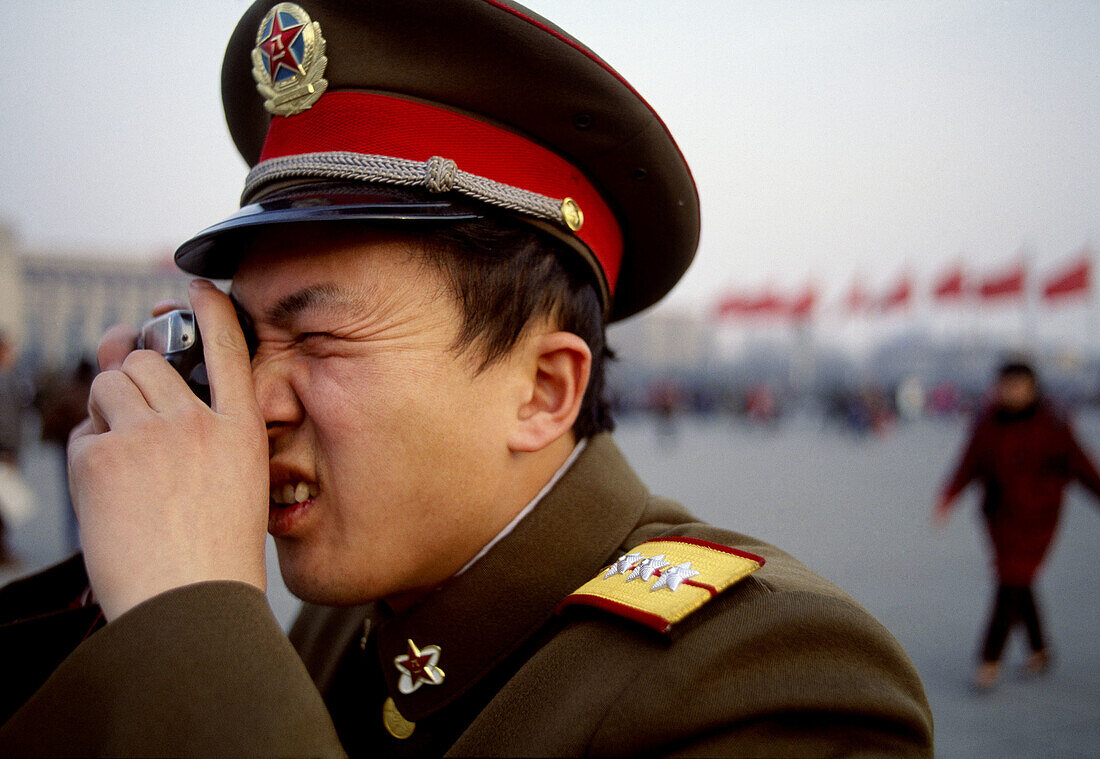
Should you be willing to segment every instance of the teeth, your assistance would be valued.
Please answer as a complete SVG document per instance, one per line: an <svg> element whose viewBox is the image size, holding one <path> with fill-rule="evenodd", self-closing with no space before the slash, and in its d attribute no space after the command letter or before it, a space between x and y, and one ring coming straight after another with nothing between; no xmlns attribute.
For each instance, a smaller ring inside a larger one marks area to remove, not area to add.
<svg viewBox="0 0 1100 759"><path fill-rule="evenodd" d="M270 497L273 502L280 505L288 505L300 503L319 494L319 488L315 483L299 482L297 484L291 483L271 488Z"/></svg>

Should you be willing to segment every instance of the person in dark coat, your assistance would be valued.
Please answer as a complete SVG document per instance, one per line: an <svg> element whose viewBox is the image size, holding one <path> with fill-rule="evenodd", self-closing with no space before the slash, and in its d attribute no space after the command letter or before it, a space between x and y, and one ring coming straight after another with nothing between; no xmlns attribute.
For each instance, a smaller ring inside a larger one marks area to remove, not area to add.
<svg viewBox="0 0 1100 759"><path fill-rule="evenodd" d="M18 471L20 464L20 453L23 428L22 420L27 398L27 386L16 368L17 352L15 344L5 333L0 332L0 464L13 467ZM0 512L0 565L14 563L15 558L8 548L5 535L7 529Z"/></svg>
<svg viewBox="0 0 1100 759"><path fill-rule="evenodd" d="M93 363L87 359L81 359L70 376L44 389L37 401L42 420L41 438L44 443L51 444L56 455L61 456L63 483L61 489L64 499L63 509L68 548L73 551L79 550L78 528L69 493L67 481L66 445L71 431L88 416L87 406L91 385L96 373Z"/></svg>
<svg viewBox="0 0 1100 759"><path fill-rule="evenodd" d="M994 604L974 681L979 690L991 688L999 677L1001 655L1010 629L1020 622L1026 627L1031 653L1024 670L1034 675L1048 668L1050 657L1031 587L1052 542L1061 511L1063 489L1075 479L1100 498L1100 476L1084 450L1079 445L1069 424L1040 396L1034 371L1027 363L1011 362L1000 368L994 401L978 420L962 456L937 503L934 516L937 525L945 524L958 495L975 479L984 487L982 510L992 549L997 582Z"/></svg>

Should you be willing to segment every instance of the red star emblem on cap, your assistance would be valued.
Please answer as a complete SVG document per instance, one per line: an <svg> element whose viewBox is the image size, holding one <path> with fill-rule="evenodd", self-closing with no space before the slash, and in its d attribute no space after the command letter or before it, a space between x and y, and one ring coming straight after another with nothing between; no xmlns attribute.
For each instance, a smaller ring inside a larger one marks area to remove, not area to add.
<svg viewBox="0 0 1100 759"><path fill-rule="evenodd" d="M409 652L395 657L394 664L400 674L398 689L405 694L412 693L424 684L438 685L442 683L445 676L443 670L437 666L441 651L438 646L429 645L420 650L410 638L407 642Z"/></svg>
<svg viewBox="0 0 1100 759"><path fill-rule="evenodd" d="M293 73L302 73L300 63L294 55L291 46L304 27L302 22L284 29L281 25L280 13L275 13L272 22L271 31L258 45L268 58L268 71L271 82L274 83L276 75L280 66L287 68Z"/></svg>

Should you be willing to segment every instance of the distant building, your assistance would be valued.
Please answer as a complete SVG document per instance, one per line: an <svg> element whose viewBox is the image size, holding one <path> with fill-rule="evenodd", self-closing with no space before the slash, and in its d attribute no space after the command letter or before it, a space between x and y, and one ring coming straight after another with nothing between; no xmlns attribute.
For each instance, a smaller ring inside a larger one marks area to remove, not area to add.
<svg viewBox="0 0 1100 759"><path fill-rule="evenodd" d="M664 309L657 309L648 313L614 325L608 330L608 342L622 363L643 366L659 370L686 372L703 370L712 364L715 357L714 332L704 320L690 314Z"/></svg>
<svg viewBox="0 0 1100 759"><path fill-rule="evenodd" d="M11 229L0 227L0 283L6 296L0 303L0 326L13 335L19 346L23 364L33 369L62 369L72 365L83 356L94 357L99 340L106 329L116 323L140 324L150 316L150 309L157 301L170 298L187 301L187 285L191 277L181 272L169 261L118 260L93 251L63 250L33 251L21 249Z"/></svg>
<svg viewBox="0 0 1100 759"><path fill-rule="evenodd" d="M23 326L23 310L22 306L25 293L22 284L22 269L17 249L15 235L10 228L0 225L0 290L4 295L0 300L0 329L18 343L22 343Z"/></svg>

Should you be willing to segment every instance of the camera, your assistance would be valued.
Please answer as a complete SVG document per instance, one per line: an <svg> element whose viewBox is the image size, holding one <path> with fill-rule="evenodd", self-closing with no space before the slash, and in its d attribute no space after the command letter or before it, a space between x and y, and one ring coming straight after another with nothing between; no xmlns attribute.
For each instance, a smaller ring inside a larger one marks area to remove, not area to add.
<svg viewBox="0 0 1100 759"><path fill-rule="evenodd" d="M176 309L148 321L141 327L136 348L152 350L162 355L167 361L183 378L195 394L209 406L211 399L201 336L192 311ZM257 344L250 318L237 306L237 316L243 330L250 357L254 356Z"/></svg>

